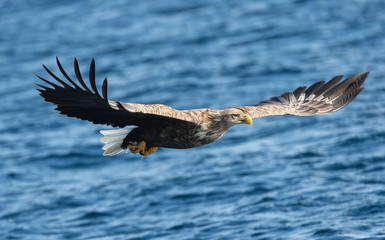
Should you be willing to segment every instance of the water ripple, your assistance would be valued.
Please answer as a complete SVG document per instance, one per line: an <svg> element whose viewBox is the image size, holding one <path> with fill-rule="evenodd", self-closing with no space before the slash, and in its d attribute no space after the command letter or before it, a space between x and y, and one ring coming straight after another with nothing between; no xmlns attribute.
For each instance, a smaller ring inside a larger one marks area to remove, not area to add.
<svg viewBox="0 0 385 240"><path fill-rule="evenodd" d="M381 0L365 1L355 0L346 4L342 1L311 1L279 0L265 1L209 0L187 1L165 0L136 1L129 4L125 1L18 1L0 1L0 150L2 158L0 162L0 239L332 239L384 239L385 209L384 171L385 167L385 117L384 96L385 59L381 51L385 46L383 27L385 23L384 4ZM208 107L219 108L237 105L251 105L290 90L341 74L349 75L370 70L366 88L354 102L343 110L331 115L304 118L283 116L255 119L253 127L243 126L234 127L219 141L200 148L183 150L161 149L155 154L145 158L129 155L108 158L102 156L99 130L106 128L56 114L53 105L43 102L35 89L33 72L48 78L39 63L44 63L56 73L61 73L55 66L55 56L59 56L64 67L73 78L72 59L76 56L86 79L90 59L95 56L97 84L107 75L109 82L109 97L127 102L162 103L180 109Z"/></svg>

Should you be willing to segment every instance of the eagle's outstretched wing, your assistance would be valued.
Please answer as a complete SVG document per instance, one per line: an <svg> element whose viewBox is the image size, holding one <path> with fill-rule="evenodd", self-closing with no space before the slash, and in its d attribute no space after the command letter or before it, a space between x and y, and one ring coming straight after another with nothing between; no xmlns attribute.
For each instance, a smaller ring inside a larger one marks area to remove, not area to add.
<svg viewBox="0 0 385 240"><path fill-rule="evenodd" d="M62 86L60 86L39 76L36 76L51 86L49 87L38 84L37 85L43 89L37 89L42 97L47 101L57 105L56 110L70 117L74 117L90 121L96 124L101 124L110 125L114 127L124 127L130 125L138 126L155 125L185 124L190 125L196 125L189 120L189 116L182 112L161 104L146 105L142 104L122 103L118 101L112 101L107 99L107 78L105 78L102 87L102 97L98 92L95 81L95 63L93 58L90 67L89 80L92 90L86 85L82 78L76 58L74 60L74 67L76 77L81 86L77 84L67 75L57 57L56 59L59 69L68 82L62 80L53 73L43 64L44 69Z"/></svg>
<svg viewBox="0 0 385 240"><path fill-rule="evenodd" d="M315 83L308 88L304 86L299 87L292 92L283 93L281 96L273 97L268 100L260 102L257 105L237 107L253 118L275 115L291 115L304 116L321 115L335 112L341 109L350 103L365 87L361 87L369 73L368 71L357 75L351 76L342 81L343 76L340 75L333 78L328 82L322 81Z"/></svg>

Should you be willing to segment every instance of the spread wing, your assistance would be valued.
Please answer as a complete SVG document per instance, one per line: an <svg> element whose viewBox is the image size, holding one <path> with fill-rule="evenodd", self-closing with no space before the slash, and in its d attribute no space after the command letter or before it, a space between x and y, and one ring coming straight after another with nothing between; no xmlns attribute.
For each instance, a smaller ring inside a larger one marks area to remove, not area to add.
<svg viewBox="0 0 385 240"><path fill-rule="evenodd" d="M47 67L43 65L44 69L61 85L58 85L52 81L49 81L39 76L36 76L51 86L48 87L38 84L37 85L43 89L37 89L42 97L47 101L57 105L56 109L61 113L70 117L74 117L90 121L96 124L101 124L110 125L114 127L124 127L130 125L138 126L155 125L188 124L187 126L196 124L190 120L188 115L182 112L161 104L146 105L142 104L124 103L108 100L107 95L107 78L104 79L102 87L102 97L98 92L95 81L95 63L93 58L90 67L89 80L92 90L86 85L82 78L76 58L74 60L74 64L75 74L80 86L67 75L57 57L56 59L59 69L67 81L63 81L50 71Z"/></svg>
<svg viewBox="0 0 385 240"><path fill-rule="evenodd" d="M368 71L357 75L351 76L342 81L343 77L340 75L333 78L328 82L322 81L315 83L308 88L304 86L299 87L292 92L283 93L281 96L273 97L268 100L260 102L256 105L250 106L237 107L253 118L274 115L291 115L304 116L321 115L335 112L343 108L351 102L365 87L361 87L369 73Z"/></svg>

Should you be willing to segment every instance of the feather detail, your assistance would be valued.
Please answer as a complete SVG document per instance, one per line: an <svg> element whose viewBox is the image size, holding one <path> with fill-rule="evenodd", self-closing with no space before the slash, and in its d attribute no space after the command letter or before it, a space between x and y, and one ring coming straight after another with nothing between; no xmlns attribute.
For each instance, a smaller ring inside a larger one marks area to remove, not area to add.
<svg viewBox="0 0 385 240"><path fill-rule="evenodd" d="M128 149L122 149L121 146L125 137L136 127L133 127L125 129L105 130L102 130L99 132L105 136L100 139L101 142L105 144L101 149L105 150L103 154L105 156L111 156L116 155L122 153L126 153L130 150Z"/></svg>
<svg viewBox="0 0 385 240"><path fill-rule="evenodd" d="M366 72L352 76L351 76L342 81L343 75L338 75L327 82L323 81L316 82L307 89L305 86L297 88L293 93L287 92L277 97L273 97L268 100L263 101L253 106L248 106L236 107L254 118L273 115L291 115L304 116L321 115L335 112L347 106L363 89L362 85L370 72Z"/></svg>

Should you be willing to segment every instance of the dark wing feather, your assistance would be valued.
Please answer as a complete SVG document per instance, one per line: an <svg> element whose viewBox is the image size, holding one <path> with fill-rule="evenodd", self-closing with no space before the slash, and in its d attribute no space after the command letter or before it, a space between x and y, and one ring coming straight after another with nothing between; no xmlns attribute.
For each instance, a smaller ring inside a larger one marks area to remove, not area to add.
<svg viewBox="0 0 385 240"><path fill-rule="evenodd" d="M108 83L107 82L107 78L105 78L103 82L102 88L102 92L103 98L105 101L108 101L107 91L107 87Z"/></svg>
<svg viewBox="0 0 385 240"><path fill-rule="evenodd" d="M89 81L92 88L95 94L98 98L102 98L101 97L97 89L95 81L96 81L95 78L95 63L94 59L92 59L90 67L89 77Z"/></svg>
<svg viewBox="0 0 385 240"><path fill-rule="evenodd" d="M146 107L146 105L140 105L144 111L129 111L121 102L108 100L107 95L107 78L103 79L102 92L103 97L101 97L97 89L95 81L95 63L93 59L91 63L89 79L91 87L94 92L89 89L82 78L76 58L75 57L74 62L75 75L83 88L79 87L67 74L62 67L58 58L57 63L61 72L69 83L65 82L52 73L48 68L43 65L44 69L57 81L64 86L60 86L39 76L40 79L51 86L45 86L37 84L42 89L37 89L42 97L47 101L57 105L56 109L62 114L72 117L90 121L96 124L101 124L110 125L114 127L124 127L129 125L142 126L154 125L161 126L177 124L189 124L195 127L195 123L188 121L188 119L180 119L168 116L176 113L170 113L170 111L178 111L163 105L157 105L157 108ZM134 106L137 104L131 104Z"/></svg>
<svg viewBox="0 0 385 240"><path fill-rule="evenodd" d="M340 81L344 77L340 75L333 78L327 82L321 81L314 84L308 88L305 86L297 88L293 93L288 92L284 93L280 96L270 98L269 100L263 101L253 106L237 107L254 118L272 115L284 115L286 114L302 116L321 115L335 112L341 109L350 103L365 87L361 87L369 73L368 71L357 75L351 76L341 82Z"/></svg>

